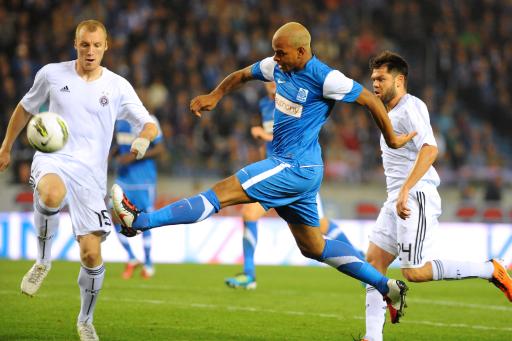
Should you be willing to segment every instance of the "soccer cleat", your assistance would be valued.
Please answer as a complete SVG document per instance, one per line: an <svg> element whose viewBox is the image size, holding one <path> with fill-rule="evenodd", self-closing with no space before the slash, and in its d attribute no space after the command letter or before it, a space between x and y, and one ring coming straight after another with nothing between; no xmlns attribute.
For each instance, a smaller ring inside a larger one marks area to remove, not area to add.
<svg viewBox="0 0 512 341"><path fill-rule="evenodd" d="M489 281L491 282L504 293L510 302L512 302L512 279L508 273L506 269L500 261L496 259L492 259L491 261L494 267L494 271L493 272L492 277Z"/></svg>
<svg viewBox="0 0 512 341"><path fill-rule="evenodd" d="M99 338L97 334L93 325L94 324L88 323L78 322L77 325L77 331L81 341L99 341Z"/></svg>
<svg viewBox="0 0 512 341"><path fill-rule="evenodd" d="M145 279L149 279L153 277L155 273L154 267L150 266L144 265L141 272L141 277Z"/></svg>
<svg viewBox="0 0 512 341"><path fill-rule="evenodd" d="M25 275L22 280L21 285L21 289L22 293L32 297L36 292L37 292L41 285L44 279L47 275L50 269L50 265L39 264L35 263L31 268Z"/></svg>
<svg viewBox="0 0 512 341"><path fill-rule="evenodd" d="M225 282L226 285L231 288L242 288L248 290L252 290L256 289L257 285L255 278L253 276L243 273L241 273L226 279Z"/></svg>
<svg viewBox="0 0 512 341"><path fill-rule="evenodd" d="M114 183L111 190L111 196L114 213L118 217L121 224L121 233L128 237L132 237L141 232L131 227L133 223L136 220L138 215L141 211L132 203L129 200L120 186Z"/></svg>
<svg viewBox="0 0 512 341"><path fill-rule="evenodd" d="M124 270L122 274L122 278L124 279L128 279L132 278L134 270L142 264L136 260L133 261L129 261L126 265Z"/></svg>
<svg viewBox="0 0 512 341"><path fill-rule="evenodd" d="M384 296L390 315L390 319L392 324L399 323L400 318L404 315L404 310L407 306L405 299L406 294L408 290L407 285L403 281L390 279L387 284L388 284L389 291L387 295Z"/></svg>

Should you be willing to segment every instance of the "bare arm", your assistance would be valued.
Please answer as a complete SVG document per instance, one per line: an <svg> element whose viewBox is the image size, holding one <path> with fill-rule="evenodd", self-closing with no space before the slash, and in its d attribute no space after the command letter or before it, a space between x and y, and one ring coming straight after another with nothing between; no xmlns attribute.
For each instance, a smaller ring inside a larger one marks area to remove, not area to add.
<svg viewBox="0 0 512 341"><path fill-rule="evenodd" d="M252 136L256 139L260 139L266 142L269 142L273 140L273 134L268 133L260 126L255 126L251 127L251 132Z"/></svg>
<svg viewBox="0 0 512 341"><path fill-rule="evenodd" d="M10 154L14 143L16 139L19 135L30 119L32 115L24 109L22 105L18 104L13 113L10 119L6 132L5 137L0 148L0 171L4 170L9 166L10 162Z"/></svg>
<svg viewBox="0 0 512 341"><path fill-rule="evenodd" d="M164 143L159 143L155 145L150 149L148 149L144 156L145 159L150 158L156 158L154 159L161 157L165 154L166 150ZM131 153L125 153L120 155L116 157L116 161L120 164L122 165L126 165L131 163L136 160L136 156L134 153L130 152Z"/></svg>
<svg viewBox="0 0 512 341"><path fill-rule="evenodd" d="M234 72L229 75L212 91L208 94L198 96L192 99L190 103L190 110L197 116L201 117L201 111L209 111L214 109L219 101L227 94L238 88L246 82L254 79L251 72L252 65L245 68Z"/></svg>
<svg viewBox="0 0 512 341"><path fill-rule="evenodd" d="M144 125L138 137L147 139L150 141L152 141L157 137L158 133L158 129L156 124L154 123L149 122Z"/></svg>
<svg viewBox="0 0 512 341"><path fill-rule="evenodd" d="M149 122L144 124L143 128L139 135L132 143L130 151L132 153L136 156L136 159L140 159L144 156L151 141L155 139L158 134L158 129L156 123Z"/></svg>
<svg viewBox="0 0 512 341"><path fill-rule="evenodd" d="M407 201L410 189L415 186L420 179L425 175L436 159L438 154L438 148L435 146L424 144L419 152L414 165L400 190L398 197L396 206L397 208L397 214L403 219L409 218L410 211L407 205Z"/></svg>
<svg viewBox="0 0 512 341"><path fill-rule="evenodd" d="M382 133L387 145L391 148L396 149L402 147L416 135L416 132L401 135L397 135L394 133L392 125L385 108L381 100L365 88L363 90L357 99L357 103L368 108L374 120Z"/></svg>

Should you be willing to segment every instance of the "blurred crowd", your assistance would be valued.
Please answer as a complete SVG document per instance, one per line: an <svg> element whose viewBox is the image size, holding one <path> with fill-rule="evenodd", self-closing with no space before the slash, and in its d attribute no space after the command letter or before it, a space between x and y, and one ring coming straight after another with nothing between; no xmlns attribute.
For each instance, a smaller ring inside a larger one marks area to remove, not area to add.
<svg viewBox="0 0 512 341"><path fill-rule="evenodd" d="M423 99L428 106L441 153L436 165L444 183L461 186L463 193L469 193L473 182L497 182L510 184L512 164L512 110L510 90L512 83L512 2L495 0L446 1L395 0L325 0L321 1L267 0L176 0L172 1L128 0L51 1L47 0L0 1L0 135L2 139L11 112L31 85L38 69L46 63L75 59L73 45L74 29L80 20L94 18L104 22L110 34L110 48L105 55L104 65L130 81L149 110L159 118L170 158L162 167L162 172L172 175L223 176L258 158L258 143L250 138L250 126L259 124L258 101L265 93L258 81L224 99L214 111L198 119L188 111L189 100L196 95L210 91L226 74L273 54L270 41L274 31L286 21L299 21L310 29L314 53L320 58L371 89L368 65L369 58L384 48L397 51L407 59L410 65L409 92ZM321 135L327 178L353 182L364 182L382 178L378 131L369 114L356 105L337 104ZM18 180L23 179L32 152L21 139L16 148L14 174Z"/></svg>

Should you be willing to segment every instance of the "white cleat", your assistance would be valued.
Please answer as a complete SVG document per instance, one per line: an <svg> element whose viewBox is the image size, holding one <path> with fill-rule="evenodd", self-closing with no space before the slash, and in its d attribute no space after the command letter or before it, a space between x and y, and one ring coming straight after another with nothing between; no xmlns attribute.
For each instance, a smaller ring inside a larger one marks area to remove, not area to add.
<svg viewBox="0 0 512 341"><path fill-rule="evenodd" d="M408 290L407 285L403 281L390 279L387 284L388 284L389 291L387 295L384 296L390 315L390 319L392 324L399 323L400 318L404 315L404 310L407 306L405 299L406 294Z"/></svg>
<svg viewBox="0 0 512 341"><path fill-rule="evenodd" d="M122 227L121 233L128 237L133 237L139 232L131 227L135 220L140 212L134 204L130 202L128 198L126 197L122 188L118 185L114 184L111 189L111 197L113 209L116 216L118 217Z"/></svg>
<svg viewBox="0 0 512 341"><path fill-rule="evenodd" d="M21 289L22 293L32 297L36 292L37 292L41 285L44 279L47 275L50 269L50 265L39 264L35 263L31 268L25 275L22 280L21 285Z"/></svg>
<svg viewBox="0 0 512 341"><path fill-rule="evenodd" d="M99 341L99 338L92 323L88 323L78 322L77 325L77 331L81 341Z"/></svg>

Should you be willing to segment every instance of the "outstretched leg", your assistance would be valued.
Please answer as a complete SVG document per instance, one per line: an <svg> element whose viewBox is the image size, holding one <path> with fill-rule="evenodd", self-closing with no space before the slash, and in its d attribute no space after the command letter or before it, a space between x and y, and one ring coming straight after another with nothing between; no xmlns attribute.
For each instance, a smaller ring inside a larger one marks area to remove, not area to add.
<svg viewBox="0 0 512 341"><path fill-rule="evenodd" d="M122 225L128 228L139 229L145 229L168 225L185 224L193 223L201 221L216 213L222 208L236 204L243 203L248 203L252 201L243 190L237 177L233 175L221 181L213 186L213 188L192 197L180 200L151 213L141 212L133 205L125 195L120 186L116 185L112 187L111 193L114 211L119 218Z"/></svg>
<svg viewBox="0 0 512 341"><path fill-rule="evenodd" d="M401 281L390 279L385 276L378 271L371 265L365 261L360 259L358 251L348 244L334 240L324 239L318 228L301 224L289 224L290 228L301 251L304 256L323 262L352 277L368 284L376 288L394 310L396 314L396 321L403 315L403 310L405 307L405 296L408 289L406 285Z"/></svg>

